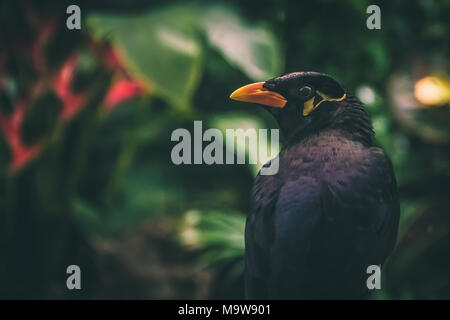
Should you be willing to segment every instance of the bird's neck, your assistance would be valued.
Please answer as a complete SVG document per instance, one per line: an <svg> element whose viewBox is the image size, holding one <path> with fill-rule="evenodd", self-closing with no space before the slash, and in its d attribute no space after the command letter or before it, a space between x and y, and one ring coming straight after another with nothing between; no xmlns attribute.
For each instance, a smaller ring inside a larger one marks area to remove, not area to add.
<svg viewBox="0 0 450 320"><path fill-rule="evenodd" d="M359 99L353 96L348 95L344 101L339 102L339 105L329 105L329 111L331 116L327 117L317 117L322 120L312 121L297 129L289 135L286 136L286 140L287 144L293 144L297 143L305 137L320 133L329 130L338 131L347 138L354 141L357 141L367 146L374 146L374 133L370 116Z"/></svg>
<svg viewBox="0 0 450 320"><path fill-rule="evenodd" d="M372 125L370 116L369 114L360 100L354 96L348 96L344 101L340 102L339 107L334 110L333 115L333 120L330 124L330 128L340 130L351 139L362 143L363 145L370 146L374 145L375 135Z"/></svg>

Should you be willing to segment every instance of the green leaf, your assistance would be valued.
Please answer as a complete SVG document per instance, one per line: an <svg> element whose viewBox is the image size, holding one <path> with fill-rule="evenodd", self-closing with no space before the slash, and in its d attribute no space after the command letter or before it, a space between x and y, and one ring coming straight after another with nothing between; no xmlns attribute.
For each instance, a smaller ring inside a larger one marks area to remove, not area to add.
<svg viewBox="0 0 450 320"><path fill-rule="evenodd" d="M240 213L227 211L222 212L211 210L202 211L196 210L191 210L185 214L184 221L180 231L181 240L184 244L201 249L209 249L214 248L214 251L224 251L223 256L229 258L243 256L244 252L244 243L245 215Z"/></svg>
<svg viewBox="0 0 450 320"><path fill-rule="evenodd" d="M182 243L198 250L198 254L197 263L203 267L221 267L228 266L228 272L225 272L223 276L231 279L240 277L244 271L244 260L245 248L244 233L246 216L240 213L231 211L199 210L191 210L185 214L179 235Z"/></svg>
<svg viewBox="0 0 450 320"><path fill-rule="evenodd" d="M255 130L257 133L257 137L258 141L257 148L251 148L251 143L248 138L244 139L240 138L235 138L235 145L234 149L228 149L230 146L227 141L226 145L228 152L237 153L245 153L252 173L256 176L263 165L278 155L280 148L279 143L272 144L272 138L270 130L268 130L266 125L261 120L261 119L251 114L240 112L227 112L229 113L219 114L211 117L210 122L211 127L217 128L222 131L223 137L226 137L226 130L231 129L236 130L241 129L247 132L247 130ZM267 154L262 154L259 149L259 142L263 133L258 130L265 128L267 136ZM256 164L250 163L250 158L258 159Z"/></svg>
<svg viewBox="0 0 450 320"><path fill-rule="evenodd" d="M245 22L243 18L230 8L223 6L213 6L203 10L200 18L204 30L211 45L218 49L226 60L231 64L237 67L247 75L251 79L257 81L265 80L279 75L283 67L282 63L283 59L279 44L274 34L266 28L262 26L252 26Z"/></svg>
<svg viewBox="0 0 450 320"><path fill-rule="evenodd" d="M120 57L131 74L141 79L153 93L164 98L176 107L185 108L189 105L192 94L199 80L201 65L201 49L195 28L196 23L191 8L184 6L173 6L138 15L132 16L92 15L88 17L87 22L90 29L96 36L110 39L118 51Z"/></svg>

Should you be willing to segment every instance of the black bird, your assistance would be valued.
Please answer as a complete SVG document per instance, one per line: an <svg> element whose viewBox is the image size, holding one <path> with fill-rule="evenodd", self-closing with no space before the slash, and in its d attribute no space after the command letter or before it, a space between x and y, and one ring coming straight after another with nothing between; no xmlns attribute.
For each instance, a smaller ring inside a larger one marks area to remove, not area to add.
<svg viewBox="0 0 450 320"><path fill-rule="evenodd" d="M286 141L278 156L279 172L273 175L258 175L254 183L251 201L251 211L247 218L245 236L245 277L246 297L252 299L367 299L371 293L366 284L369 276L366 269L371 265L382 265L393 250L396 241L400 211L395 177L391 161L381 148L376 147L370 117L363 105L356 97L346 94L343 88L330 76L314 72L295 72L263 82L251 84L238 89L231 95L231 99L261 104L273 114L277 121Z"/></svg>

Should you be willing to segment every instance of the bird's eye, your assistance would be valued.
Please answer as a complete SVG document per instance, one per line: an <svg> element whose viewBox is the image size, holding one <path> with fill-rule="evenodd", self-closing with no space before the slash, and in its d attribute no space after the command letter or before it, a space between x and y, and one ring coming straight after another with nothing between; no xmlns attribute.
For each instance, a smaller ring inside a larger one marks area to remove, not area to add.
<svg viewBox="0 0 450 320"><path fill-rule="evenodd" d="M306 98L310 96L312 92L312 88L308 86L301 87L299 91L301 96Z"/></svg>

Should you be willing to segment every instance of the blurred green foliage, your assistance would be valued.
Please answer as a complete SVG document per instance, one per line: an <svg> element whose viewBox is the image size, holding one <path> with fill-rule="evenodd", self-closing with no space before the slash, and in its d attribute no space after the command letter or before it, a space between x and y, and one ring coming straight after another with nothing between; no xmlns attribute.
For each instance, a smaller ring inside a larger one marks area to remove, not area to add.
<svg viewBox="0 0 450 320"><path fill-rule="evenodd" d="M399 184L402 212L398 248L383 271L383 289L374 296L379 299L450 298L450 200L450 150L448 141L450 116L448 106L423 108L408 104L410 100L399 98L398 79L407 77L412 85L404 91L411 97L414 83L419 77L439 72L448 74L448 19L450 8L448 1L379 2L382 12L382 31L370 31L365 26L368 1L287 1L173 2L133 0L125 4L120 1L80 1L83 17L82 32L65 29L65 2L43 1L39 7L31 2L0 4L0 39L0 114L3 121L16 112L21 102L26 101L26 110L19 134L26 146L44 143L38 156L32 158L17 172L10 171L16 157L5 134L0 139L0 241L2 256L0 267L0 297L62 298L106 296L101 291L115 286L98 281L112 263L99 267L98 239L117 242L127 233L148 222L175 221L161 251L169 249L192 253L187 262L211 270L215 280L200 284L209 288L206 298L242 298L243 233L252 180L259 166L245 165L228 166L208 165L175 166L170 159L172 131L177 128L192 128L193 120L203 120L204 128L275 128L274 120L260 108L229 102L228 96L236 88L251 81L261 81L288 72L313 70L330 74L364 102L372 115L378 142L392 158ZM61 120L67 105L57 92L55 78L74 54L78 57L69 91L87 98L71 119ZM122 100L110 111L105 111L105 98L115 83L124 77L138 81L145 88L141 94ZM87 275L86 288L80 296L65 290L65 267L78 263ZM104 50L112 47L119 64L111 68ZM54 33L44 42L45 25L54 20ZM26 54L42 48L43 58ZM439 134L426 134L424 128L430 128ZM126 279L124 273L116 272L117 279ZM166 265L178 263L173 257Z"/></svg>

